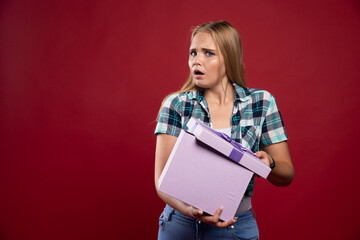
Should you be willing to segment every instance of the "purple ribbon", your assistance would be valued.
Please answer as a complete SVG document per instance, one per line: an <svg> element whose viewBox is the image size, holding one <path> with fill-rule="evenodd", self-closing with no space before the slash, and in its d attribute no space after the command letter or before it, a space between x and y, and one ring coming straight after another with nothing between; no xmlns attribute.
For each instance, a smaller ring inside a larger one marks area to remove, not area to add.
<svg viewBox="0 0 360 240"><path fill-rule="evenodd" d="M217 131L201 123L197 122L196 122L191 130L193 132L197 126L198 125L200 124L202 126L214 133L227 141L233 146L239 150L245 152L247 152L252 155L254 154L251 151L244 147L239 143L235 141L230 137L223 133Z"/></svg>

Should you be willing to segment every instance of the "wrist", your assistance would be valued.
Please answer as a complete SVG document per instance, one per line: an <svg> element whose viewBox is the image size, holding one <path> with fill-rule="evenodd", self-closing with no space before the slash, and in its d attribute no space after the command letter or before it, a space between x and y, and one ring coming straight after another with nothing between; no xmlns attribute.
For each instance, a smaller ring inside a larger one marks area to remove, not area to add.
<svg viewBox="0 0 360 240"><path fill-rule="evenodd" d="M275 160L271 155L270 157L271 159L270 166L268 166L272 169L274 169L276 164L275 165Z"/></svg>

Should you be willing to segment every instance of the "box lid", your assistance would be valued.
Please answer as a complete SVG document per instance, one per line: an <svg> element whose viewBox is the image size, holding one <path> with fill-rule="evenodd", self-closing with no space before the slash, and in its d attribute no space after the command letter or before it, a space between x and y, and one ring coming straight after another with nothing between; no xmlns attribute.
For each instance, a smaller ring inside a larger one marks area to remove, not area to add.
<svg viewBox="0 0 360 240"><path fill-rule="evenodd" d="M202 123L198 121L193 118L190 118L187 124L188 129L187 131L191 133L200 141L228 157L228 158L245 167L263 178L267 178L271 170L262 160L254 156L254 154L239 143L236 142L230 137L223 133L218 132L210 128Z"/></svg>

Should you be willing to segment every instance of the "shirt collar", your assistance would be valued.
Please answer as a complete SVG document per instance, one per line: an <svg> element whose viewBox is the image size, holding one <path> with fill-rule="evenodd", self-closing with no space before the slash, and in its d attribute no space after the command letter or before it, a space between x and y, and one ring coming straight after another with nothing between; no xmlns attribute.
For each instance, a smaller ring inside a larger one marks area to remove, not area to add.
<svg viewBox="0 0 360 240"><path fill-rule="evenodd" d="M188 93L188 97L191 99L194 99L200 102L203 100L204 96L204 94L202 90L198 91L191 91Z"/></svg>
<svg viewBox="0 0 360 240"><path fill-rule="evenodd" d="M235 101L238 100L244 102L249 100L251 96L251 93L248 88L244 88L235 83L233 83L233 85L235 89Z"/></svg>
<svg viewBox="0 0 360 240"><path fill-rule="evenodd" d="M238 100L244 102L250 99L251 92L246 88L242 88L242 87L235 83L233 83L233 85L235 89L235 101ZM204 95L203 91L191 91L187 94L190 99L194 99L200 102L204 99Z"/></svg>

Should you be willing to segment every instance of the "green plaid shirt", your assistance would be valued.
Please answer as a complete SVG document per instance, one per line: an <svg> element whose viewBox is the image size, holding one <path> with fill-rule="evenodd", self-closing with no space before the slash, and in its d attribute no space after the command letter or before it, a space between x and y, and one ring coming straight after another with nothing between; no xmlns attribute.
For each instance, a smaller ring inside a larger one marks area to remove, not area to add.
<svg viewBox="0 0 360 240"><path fill-rule="evenodd" d="M264 146L287 140L288 138L286 134L282 118L277 106L275 98L268 92L264 90L243 88L236 84L233 84L235 89L234 107L231 119L231 137L234 141L238 142L253 152L257 152ZM187 130L186 125L191 116L211 127L211 121L208 107L204 95L203 91L191 91L185 93L175 94L170 96L165 100L160 112L157 125L155 131L155 135L162 133L172 135L177 137L180 133L181 129ZM251 196L253 192L255 181L252 179L247 189L246 196Z"/></svg>

